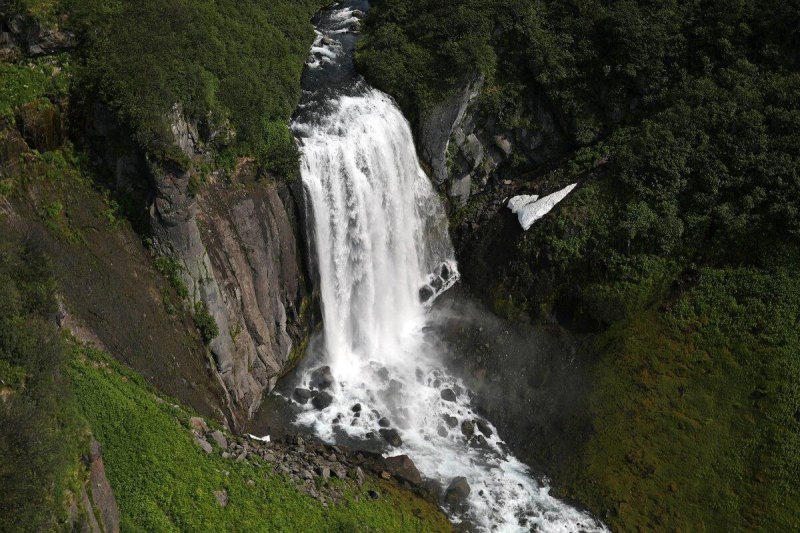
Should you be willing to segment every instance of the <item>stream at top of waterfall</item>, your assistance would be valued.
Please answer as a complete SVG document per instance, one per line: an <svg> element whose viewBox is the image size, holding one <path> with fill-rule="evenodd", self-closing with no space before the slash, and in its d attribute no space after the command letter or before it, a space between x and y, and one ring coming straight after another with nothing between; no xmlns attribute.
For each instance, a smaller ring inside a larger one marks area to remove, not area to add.
<svg viewBox="0 0 800 533"><path fill-rule="evenodd" d="M424 477L438 481L451 494L441 502L451 519L484 531L605 531L603 525L586 513L551 496L548 485L513 456L494 424L479 413L472 390L447 364L451 348L437 326L453 308L442 309L437 300L460 279L441 201L419 163L410 126L391 97L369 86L355 71L352 55L357 36L355 29L368 6L366 1L341 2L319 13L314 21L318 32L302 78L303 97L292 125L301 153L301 175L308 206L307 223L314 273L321 300L323 330L312 338L302 365L283 381L270 401L284 401L294 431L304 431L323 440L391 455L408 454Z"/></svg>

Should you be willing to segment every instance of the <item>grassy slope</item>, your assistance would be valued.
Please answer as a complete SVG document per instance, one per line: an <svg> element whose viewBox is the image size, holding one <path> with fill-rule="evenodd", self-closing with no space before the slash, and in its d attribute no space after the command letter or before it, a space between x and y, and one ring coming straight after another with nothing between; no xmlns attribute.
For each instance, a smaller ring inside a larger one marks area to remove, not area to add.
<svg viewBox="0 0 800 533"><path fill-rule="evenodd" d="M605 516L609 524L617 530L724 531L791 531L800 528L800 487L797 476L800 471L800 385L800 335L798 328L800 285L797 275L746 270L707 270L702 271L698 285L665 310L650 309L616 325L598 339L603 355L596 367L596 387L590 401L596 431L584 450L582 464L572 472L571 493Z"/></svg>
<svg viewBox="0 0 800 533"><path fill-rule="evenodd" d="M361 489L347 482L346 487L347 503L327 508L302 493L283 477L271 474L272 468L264 462L259 469L249 463L223 459L218 450L208 456L195 444L188 428L189 411L160 398L137 376L102 354L93 350L79 349L69 371L79 407L103 447L108 476L119 504L125 531L305 531L313 532L356 531L449 531L450 527L443 515L433 505L386 485L376 486L371 482ZM218 506L213 492L221 489L228 490L230 501L225 509ZM362 496L370 486L378 489L383 497L375 502ZM246 484L249 479L255 482L251 487Z"/></svg>

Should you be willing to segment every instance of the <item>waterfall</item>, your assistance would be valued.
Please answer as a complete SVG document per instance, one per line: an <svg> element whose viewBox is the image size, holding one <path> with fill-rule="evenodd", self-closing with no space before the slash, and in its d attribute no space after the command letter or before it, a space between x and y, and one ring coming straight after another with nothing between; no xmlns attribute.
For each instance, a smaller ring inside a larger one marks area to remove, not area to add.
<svg viewBox="0 0 800 533"><path fill-rule="evenodd" d="M327 12L309 62L305 97L293 126L300 145L302 182L311 208L310 227L320 287L324 330L322 342L315 355L328 367L310 368L301 378L302 387L324 389L326 403L305 404L296 421L327 441L382 447L387 455L408 454L424 476L440 481L445 488L455 476L465 477L471 489L464 504L448 508L454 521L468 520L484 531L605 531L592 517L549 496L549 488L532 477L526 466L509 454L495 427L472 409L472 395L463 382L448 373L441 361L439 343L425 331L430 304L459 278L444 212L438 196L418 161L409 124L390 97L368 86L354 74L342 77L353 45L341 23L351 18L352 8L345 7Z"/></svg>
<svg viewBox="0 0 800 533"><path fill-rule="evenodd" d="M419 291L432 283L441 291L443 283L453 283L457 276L445 215L429 181L418 164L409 126L389 97L369 88L363 95L342 97L335 104L335 110L321 121L303 141L301 174L313 211L315 247L320 281L325 329L325 345L332 369L339 378L350 377L356 368L355 362L367 358L384 364L409 365L414 362L404 356L403 349L422 327L425 315Z"/></svg>

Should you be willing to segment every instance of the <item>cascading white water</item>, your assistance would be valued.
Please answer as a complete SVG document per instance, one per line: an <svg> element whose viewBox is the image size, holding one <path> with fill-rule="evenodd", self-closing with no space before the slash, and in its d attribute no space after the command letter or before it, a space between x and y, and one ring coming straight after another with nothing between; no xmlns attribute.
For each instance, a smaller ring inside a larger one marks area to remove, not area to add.
<svg viewBox="0 0 800 533"><path fill-rule="evenodd" d="M418 164L410 131L402 115L387 96L375 90L367 90L362 96L344 96L336 102L336 110L326 117L303 142L302 178L313 209L315 246L318 263L325 329L325 343L331 367L338 379L356 378L354 362L367 358L385 364L414 363L402 353L408 337L417 335L425 321L424 307L420 302L419 289L428 282L431 273L449 269L447 281L453 282L457 275L443 211L428 179Z"/></svg>
<svg viewBox="0 0 800 533"><path fill-rule="evenodd" d="M466 509L452 515L455 520L467 519L482 529L508 531L605 531L594 519L548 495L548 488L531 477L526 467L507 452L495 428L471 409L471 393L442 367L436 342L424 334L429 303L458 278L443 208L417 158L409 125L391 98L357 80L344 92L327 97L312 118L298 119L293 126L301 141L301 176L312 210L312 233L322 300L325 360L335 380L330 387L333 402L321 409L306 404L296 423L310 428L325 440L395 441L389 455L408 454L424 476L438 480L446 487L455 476L464 476L471 487ZM303 385L313 387L313 372L306 373ZM332 21L350 16L342 10L331 15ZM321 58L336 56L337 42ZM321 47L322 33L314 46ZM342 31L335 27L328 35Z"/></svg>

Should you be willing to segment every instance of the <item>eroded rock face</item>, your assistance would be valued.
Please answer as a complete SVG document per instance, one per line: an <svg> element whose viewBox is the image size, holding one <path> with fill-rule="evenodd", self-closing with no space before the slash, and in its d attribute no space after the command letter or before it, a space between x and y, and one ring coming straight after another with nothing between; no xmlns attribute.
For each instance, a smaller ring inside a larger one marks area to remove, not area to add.
<svg viewBox="0 0 800 533"><path fill-rule="evenodd" d="M221 402L228 407L227 416L234 427L240 427L257 409L264 394L274 387L278 378L301 352L310 329L310 294L300 220L302 195L294 195L287 184L257 174L257 167L252 160L243 158L229 175L217 170L200 170L212 167L213 154L208 145L211 139L233 138L225 124L198 124L187 121L180 106L176 104L166 118L176 146L187 157L185 162L152 159L124 142L125 132L104 109L96 108L92 122L93 135L101 141L108 138L113 146L105 155L107 165L115 171L115 184L120 190L132 192L149 203L149 229L157 252L178 261L188 292L187 307L201 302L216 323L219 333L208 344L217 378L225 392Z"/></svg>
<svg viewBox="0 0 800 533"><path fill-rule="evenodd" d="M440 185L448 180L447 153L451 136L456 128L461 124L470 103L479 93L483 82L483 77L476 77L466 83L449 98L435 106L420 117L418 130L419 144L422 157L431 167L434 181Z"/></svg>
<svg viewBox="0 0 800 533"><path fill-rule="evenodd" d="M195 258L192 283L219 325L220 335L209 344L223 379L234 400L250 416L260 403L262 395L274 387L280 374L285 371L311 329L307 310L309 297L301 254L302 248L293 199L286 186L258 181L246 183L239 182L230 187L218 182L209 186L200 194L196 228L203 249L194 251L187 258Z"/></svg>
<svg viewBox="0 0 800 533"><path fill-rule="evenodd" d="M482 110L479 97L484 81L481 76L474 76L453 91L450 97L422 113L418 120L417 139L421 157L430 167L432 177L438 188L448 195L453 207L457 209L465 206L471 196L488 188L495 170L513 159L533 165L541 164L562 154L569 144L569 128L542 94L528 94L521 103L522 115L531 118L527 127L505 128L495 116Z"/></svg>

